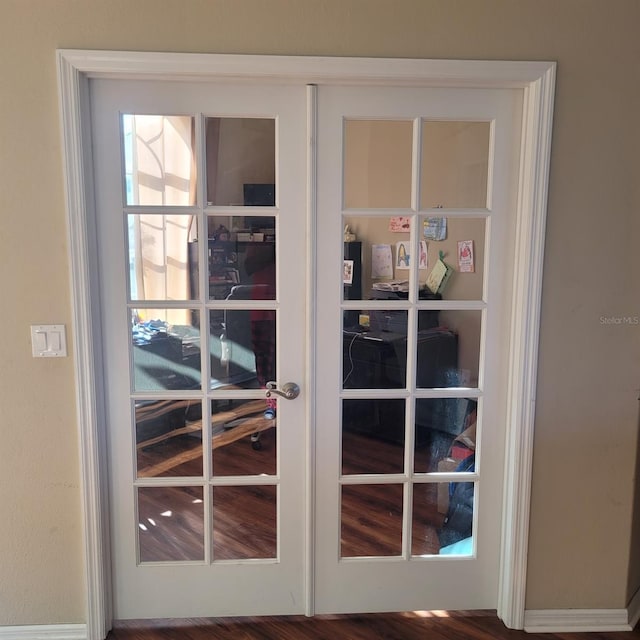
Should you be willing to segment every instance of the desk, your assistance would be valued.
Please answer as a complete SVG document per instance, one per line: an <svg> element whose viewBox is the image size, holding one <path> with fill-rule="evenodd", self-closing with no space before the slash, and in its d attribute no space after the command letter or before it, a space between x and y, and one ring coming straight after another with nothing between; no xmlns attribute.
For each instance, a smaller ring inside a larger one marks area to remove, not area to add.
<svg viewBox="0 0 640 640"><path fill-rule="evenodd" d="M357 332L343 332L343 388L348 389L381 389L404 388L406 384L407 339L405 334L382 331ZM416 385L421 388L448 387L453 385L449 382L457 377L453 374L457 371L457 335L447 330L434 329L417 332L417 368Z"/></svg>
<svg viewBox="0 0 640 640"><path fill-rule="evenodd" d="M397 389L406 387L407 338L405 334L372 331L357 333L343 332L343 388L348 389ZM404 441L405 415L405 401L401 399L386 399L382 398L374 400L348 400L343 402L343 428L396 443ZM457 371L457 335L450 331L438 329L417 332L417 356L416 383L419 388L451 387ZM451 401L436 398L425 402L418 402L416 408L416 444L421 445L431 438L430 429L448 432L459 427L442 423L442 416L447 413L441 405Z"/></svg>

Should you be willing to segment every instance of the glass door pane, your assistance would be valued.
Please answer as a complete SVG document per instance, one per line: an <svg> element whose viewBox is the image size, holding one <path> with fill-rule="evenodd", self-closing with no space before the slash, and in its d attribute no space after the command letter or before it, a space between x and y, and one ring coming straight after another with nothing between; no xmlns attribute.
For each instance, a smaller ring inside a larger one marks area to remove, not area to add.
<svg viewBox="0 0 640 640"><path fill-rule="evenodd" d="M345 150L344 193L344 208L404 208L411 207L412 121L353 119L345 119L344 124Z"/></svg>
<svg viewBox="0 0 640 640"><path fill-rule="evenodd" d="M208 205L221 206L275 206L276 198L275 181L275 122L274 118L208 117L205 121L206 149L206 200Z"/></svg>
<svg viewBox="0 0 640 640"><path fill-rule="evenodd" d="M194 205L196 200L195 145L195 119L190 116L168 115L122 114L122 146L124 161L124 183L125 201L127 206L185 206Z"/></svg>
<svg viewBox="0 0 640 640"><path fill-rule="evenodd" d="M489 159L490 148L491 126L490 122L458 121L431 121L425 120L422 125L421 174L421 209L438 208L454 209L459 208L487 208Z"/></svg>
<svg viewBox="0 0 640 640"><path fill-rule="evenodd" d="M350 394L342 400L342 512L362 491L363 475L374 474L389 478L392 474L476 471L458 457L463 449L458 438L473 439L473 448L466 451L475 460L475 422L478 414L473 410L473 436L465 407L476 406L478 398L439 396L436 390L479 387L482 331L486 232L486 216L471 217L454 212L429 217L412 209L412 195L419 191L423 208L485 208L487 203L488 168L491 130L489 122L365 119L344 119L344 206L371 211L344 211L341 227L344 231L342 389ZM440 548L456 542L445 526L450 514L431 509L431 494L438 496L441 509L449 490L452 495L450 509L462 490L454 482L438 483L431 479L410 475L403 485L384 485L387 494L397 496L398 523L402 523L403 513L412 513L413 529L404 530L405 539L427 527L410 546L411 555L437 554ZM473 482L464 494L465 537L471 537L470 523L473 519ZM383 543L357 555L385 555ZM412 141L421 140L420 153L413 166ZM368 492L368 508L375 511L377 491ZM346 543L343 519L342 548L354 549ZM431 390L430 397L418 397L422 389ZM390 207L401 209L390 213L375 210ZM457 300L464 303L460 308L450 305ZM376 390L376 398L369 397L369 390ZM393 493L389 487L406 488ZM405 389L404 397L394 395Z"/></svg>
<svg viewBox="0 0 640 640"><path fill-rule="evenodd" d="M107 403L114 577L114 611L119 618L236 614L299 613L303 612L304 476L305 402L266 398L266 384L293 381L305 390L305 309L300 304L306 281L306 200L305 91L303 87L92 80L91 88L101 295Z"/></svg>
<svg viewBox="0 0 640 640"><path fill-rule="evenodd" d="M207 233L206 258L210 387L211 445L210 467L212 480L212 561L278 559L278 524L277 482L278 456L277 403L274 398L265 398L266 383L277 381L278 290L277 281L278 255L276 239L279 211L276 207L276 127L274 118L234 118L206 117L205 122L205 154L207 170L206 198L208 209L205 226ZM242 212L232 211L230 207L242 207ZM240 390L248 394L242 397L236 395Z"/></svg>

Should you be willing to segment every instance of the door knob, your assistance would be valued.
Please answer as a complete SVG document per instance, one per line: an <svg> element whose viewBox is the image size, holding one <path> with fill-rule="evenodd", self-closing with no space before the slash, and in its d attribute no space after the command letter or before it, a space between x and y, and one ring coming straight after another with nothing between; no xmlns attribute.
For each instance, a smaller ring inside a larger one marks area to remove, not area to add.
<svg viewBox="0 0 640 640"><path fill-rule="evenodd" d="M284 384L281 389L277 389L277 381L270 381L265 384L267 389L265 393L266 397L269 398L274 394L290 400L297 398L300 392L300 388L295 382L288 382Z"/></svg>

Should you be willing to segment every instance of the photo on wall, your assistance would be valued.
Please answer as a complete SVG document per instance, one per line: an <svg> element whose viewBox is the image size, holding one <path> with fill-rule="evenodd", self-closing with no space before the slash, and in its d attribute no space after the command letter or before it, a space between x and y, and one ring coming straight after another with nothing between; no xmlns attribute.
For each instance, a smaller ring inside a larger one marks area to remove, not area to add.
<svg viewBox="0 0 640 640"><path fill-rule="evenodd" d="M351 285L353 283L353 279L354 261L352 260L343 260L343 284Z"/></svg>

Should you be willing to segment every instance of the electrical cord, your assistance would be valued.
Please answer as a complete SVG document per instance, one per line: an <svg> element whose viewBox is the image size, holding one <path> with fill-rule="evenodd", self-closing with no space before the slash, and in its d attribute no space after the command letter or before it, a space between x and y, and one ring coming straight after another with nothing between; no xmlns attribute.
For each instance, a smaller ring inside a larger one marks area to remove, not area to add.
<svg viewBox="0 0 640 640"><path fill-rule="evenodd" d="M346 376L343 377L343 387L345 386L348 380L352 374L355 368L355 366L352 355L352 348L355 341L358 337L364 335L361 333L354 333L352 338L349 344L348 350L348 354L350 369Z"/></svg>

